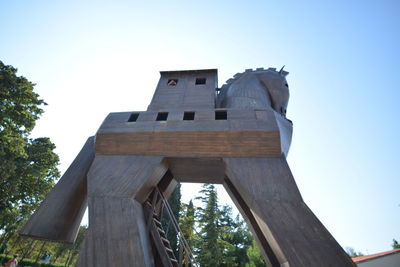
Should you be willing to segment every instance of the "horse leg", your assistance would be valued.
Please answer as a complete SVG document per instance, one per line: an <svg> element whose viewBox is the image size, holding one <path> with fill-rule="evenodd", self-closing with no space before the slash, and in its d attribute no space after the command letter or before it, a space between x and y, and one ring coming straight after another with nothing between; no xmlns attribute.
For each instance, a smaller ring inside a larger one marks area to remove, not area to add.
<svg viewBox="0 0 400 267"><path fill-rule="evenodd" d="M285 158L224 158L227 178L224 185L235 201L251 226L253 233L261 246L265 260L273 266L356 266L303 201Z"/></svg>
<svg viewBox="0 0 400 267"><path fill-rule="evenodd" d="M167 169L162 157L142 156L113 156L97 155L88 174L89 229L76 266L94 267L109 266L154 266L153 258L148 231L146 227L142 204L151 192L152 189L164 175Z"/></svg>

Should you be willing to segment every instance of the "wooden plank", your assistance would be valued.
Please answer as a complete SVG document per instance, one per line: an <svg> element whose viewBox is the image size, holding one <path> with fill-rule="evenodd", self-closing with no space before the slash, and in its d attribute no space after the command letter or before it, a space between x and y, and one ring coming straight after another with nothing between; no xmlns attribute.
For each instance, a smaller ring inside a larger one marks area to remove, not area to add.
<svg viewBox="0 0 400 267"><path fill-rule="evenodd" d="M217 76L217 70L197 70L188 72L177 71L161 72L161 76L155 93L149 106L148 110L153 110L178 108L182 108L186 107L191 108L207 108L211 109L214 108L214 98ZM196 78L206 78L206 85L195 85ZM178 79L178 83L174 86L170 86L167 84L169 79Z"/></svg>
<svg viewBox="0 0 400 267"><path fill-rule="evenodd" d="M199 156L220 157L224 156L229 157L279 157L282 153L280 145L280 139L279 132L275 131L214 131L192 132L183 131L179 132L147 132L137 133L133 132L115 133L98 133L96 137L96 153L107 155L158 155L176 157L194 157Z"/></svg>
<svg viewBox="0 0 400 267"><path fill-rule="evenodd" d="M106 196L127 197L134 198L142 203L145 201L152 190L158 183L164 175L167 170L166 164L163 160L163 157L150 156L96 155L89 173L88 174L88 196Z"/></svg>
<svg viewBox="0 0 400 267"><path fill-rule="evenodd" d="M35 238L70 243L75 241L82 218L87 206L87 193L86 176L94 157L94 137L90 137L86 142L82 149L70 166L58 182L20 232L21 235L29 236Z"/></svg>
<svg viewBox="0 0 400 267"><path fill-rule="evenodd" d="M169 199L170 195L171 196L175 189L178 184L178 181L175 180L170 170L168 170L165 174L164 176L158 184L159 185L157 185L160 191L166 199Z"/></svg>
<svg viewBox="0 0 400 267"><path fill-rule="evenodd" d="M102 266L155 266L148 233L143 212L142 202L147 199L154 186L157 185L167 170L166 165L162 157L144 156L112 156L96 155L88 175L89 223L89 232L85 240L85 246L81 250L77 266L93 267Z"/></svg>
<svg viewBox="0 0 400 267"><path fill-rule="evenodd" d="M256 222L250 220L255 228L261 229L262 233L261 239L265 238L282 266L302 266L306 267L333 266L356 266L353 262L303 201L284 157L279 158L224 158L228 179L240 195L241 200L248 206Z"/></svg>
<svg viewBox="0 0 400 267"><path fill-rule="evenodd" d="M220 158L168 158L168 165L175 179L180 182L197 183L207 183L222 184L224 180L225 174L223 163Z"/></svg>
<svg viewBox="0 0 400 267"><path fill-rule="evenodd" d="M279 126L280 139L281 149L284 155L287 157L291 143L292 138L293 126L291 122L285 118L280 114L279 114L275 112L274 113L276 120L278 128Z"/></svg>
<svg viewBox="0 0 400 267"><path fill-rule="evenodd" d="M163 265L163 267L172 267L171 259L169 258L167 250L165 245L161 239L160 233L158 232L157 227L154 222L153 220L151 223L150 230L151 236L152 238L157 251Z"/></svg>
<svg viewBox="0 0 400 267"><path fill-rule="evenodd" d="M78 267L97 267L120 266L129 267L140 266L147 267L154 266L154 262L148 233L144 223L144 217L142 205L134 199L103 196L96 197L92 195L89 199L89 230L84 242L84 246L81 250L79 258L76 265Z"/></svg>
<svg viewBox="0 0 400 267"><path fill-rule="evenodd" d="M241 196L239 192L227 177L224 181L224 187L230 196L235 205L238 209L247 223L247 225L252 233L254 238L260 248L260 251L264 258L268 266L277 267L281 266L278 259L264 235L262 230L256 220L249 207L246 203Z"/></svg>

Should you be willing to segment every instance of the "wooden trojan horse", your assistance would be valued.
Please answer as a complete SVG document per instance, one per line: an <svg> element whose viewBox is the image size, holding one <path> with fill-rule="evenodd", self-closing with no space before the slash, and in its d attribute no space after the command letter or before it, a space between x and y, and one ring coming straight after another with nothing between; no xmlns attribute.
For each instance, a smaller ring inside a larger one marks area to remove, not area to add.
<svg viewBox="0 0 400 267"><path fill-rule="evenodd" d="M356 266L304 202L296 185L286 160L292 136L292 122L285 117L289 94L286 72L260 68L237 74L219 89L217 85L217 69L162 72L158 85L147 111L109 113L95 136L89 138L75 160L23 229L21 234L42 239L74 243L85 208L89 206L89 228L76 266L174 266L156 259L156 244L149 233L149 222L145 207L157 187L167 197L178 182L193 182L223 184L249 225L267 263L273 266Z"/></svg>

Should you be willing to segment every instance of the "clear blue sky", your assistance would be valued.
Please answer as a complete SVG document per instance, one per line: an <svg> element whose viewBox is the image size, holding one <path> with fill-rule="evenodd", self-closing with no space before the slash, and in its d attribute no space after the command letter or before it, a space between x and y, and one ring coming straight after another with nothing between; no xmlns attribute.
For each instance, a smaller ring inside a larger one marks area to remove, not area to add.
<svg viewBox="0 0 400 267"><path fill-rule="evenodd" d="M400 1L292 1L297 3L270 1L108 1L4 1L0 2L0 60L19 69L19 73L37 84L35 89L49 105L34 131L33 136L49 136L56 145L61 159L61 171L67 168L88 136L93 135L106 115L113 111L145 110L154 91L161 70L219 68L219 85L236 73L248 68L286 66L291 94L287 115L294 123L294 135L288 161L305 201L343 247L351 246L365 254L389 250L393 238L400 240L400 143L399 139L400 91L398 80L400 56ZM193 195L191 187L185 186L185 200Z"/></svg>

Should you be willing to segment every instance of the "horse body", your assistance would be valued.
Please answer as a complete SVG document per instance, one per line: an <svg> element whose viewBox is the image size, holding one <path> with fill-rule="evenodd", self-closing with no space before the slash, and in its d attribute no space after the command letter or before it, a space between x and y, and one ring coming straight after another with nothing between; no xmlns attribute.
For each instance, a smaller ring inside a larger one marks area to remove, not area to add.
<svg viewBox="0 0 400 267"><path fill-rule="evenodd" d="M89 229L77 263L78 267L125 266L158 266L155 259L162 254L156 244L157 240L149 235L148 214L145 214L145 204L157 188L164 188L161 193L167 196L178 182L218 183L223 185L248 223L267 263L272 266L353 266L355 265L304 202L287 163L286 158L291 142L292 124L286 117L289 94L285 71L271 68L265 70L260 68L239 73L225 83L216 95L217 69L163 72L147 111L110 113L98 130L95 138L90 138L73 163L25 226L21 234L38 238L66 242L74 242L85 207L89 206Z"/></svg>

